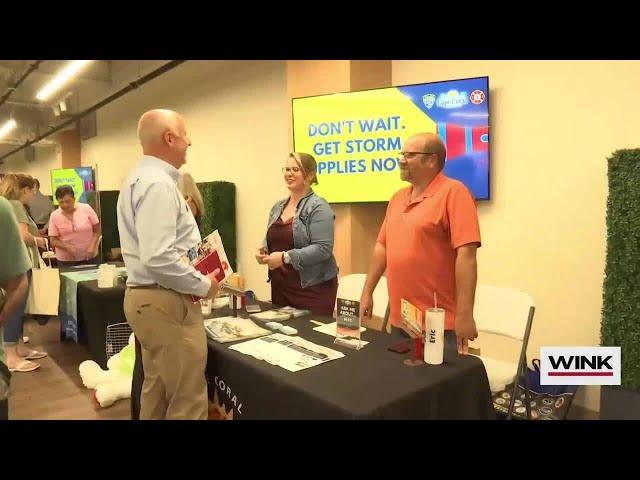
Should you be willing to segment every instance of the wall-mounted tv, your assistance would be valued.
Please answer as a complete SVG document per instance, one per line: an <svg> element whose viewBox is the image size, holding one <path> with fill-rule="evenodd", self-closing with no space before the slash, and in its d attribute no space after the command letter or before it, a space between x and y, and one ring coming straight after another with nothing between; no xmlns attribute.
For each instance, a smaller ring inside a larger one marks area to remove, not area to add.
<svg viewBox="0 0 640 480"><path fill-rule="evenodd" d="M97 211L96 200L96 188L94 171L92 167L76 167L78 168L58 169L50 170L51 180L51 188L54 204L58 204L55 194L56 189L61 186L68 185L72 187L74 191L76 200L77 201L91 205L93 209Z"/></svg>
<svg viewBox="0 0 640 480"><path fill-rule="evenodd" d="M408 184L400 179L398 163L403 141L416 132L436 132L447 147L446 175L461 181L469 188L477 200L489 200L489 88L488 77L471 78L300 98L292 100L295 151L311 153L317 159L319 185L313 187L315 191L332 203L387 202L395 192Z"/></svg>

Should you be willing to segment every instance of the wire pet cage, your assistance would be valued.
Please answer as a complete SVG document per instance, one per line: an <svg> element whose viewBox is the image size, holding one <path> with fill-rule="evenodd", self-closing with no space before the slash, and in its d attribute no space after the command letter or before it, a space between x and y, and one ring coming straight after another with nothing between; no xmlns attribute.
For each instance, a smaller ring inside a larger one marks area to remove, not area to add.
<svg viewBox="0 0 640 480"><path fill-rule="evenodd" d="M114 355L120 352L124 347L128 345L130 336L133 331L128 323L117 323L119 324L108 325L106 331L106 356L108 360Z"/></svg>

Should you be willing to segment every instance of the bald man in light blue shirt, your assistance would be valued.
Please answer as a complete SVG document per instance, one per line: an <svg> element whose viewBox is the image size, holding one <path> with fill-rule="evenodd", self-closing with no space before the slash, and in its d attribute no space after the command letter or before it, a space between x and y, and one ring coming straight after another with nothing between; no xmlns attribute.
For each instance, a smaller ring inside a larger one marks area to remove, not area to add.
<svg viewBox="0 0 640 480"><path fill-rule="evenodd" d="M219 289L215 279L216 271L206 276L195 270L186 259L187 252L202 240L193 215L177 188L178 170L186 161L186 150L191 145L183 116L168 110L153 110L144 114L139 121L138 132L144 155L141 161L132 171L121 187L117 209L121 248L128 275L124 306L126 317L140 343L144 378L140 400L140 419L207 419L208 402L205 372L207 354L206 335L199 303L192 300L192 296L212 298Z"/></svg>

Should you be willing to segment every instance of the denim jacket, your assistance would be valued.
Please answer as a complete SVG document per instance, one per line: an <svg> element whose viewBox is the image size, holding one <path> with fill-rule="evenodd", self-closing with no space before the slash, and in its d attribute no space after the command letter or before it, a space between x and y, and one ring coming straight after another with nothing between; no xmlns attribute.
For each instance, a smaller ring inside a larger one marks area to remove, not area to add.
<svg viewBox="0 0 640 480"><path fill-rule="evenodd" d="M332 209L325 199L311 192L300 200L297 206L292 223L294 245L294 249L288 251L291 265L300 275L302 288L304 288L318 284L336 277L338 273L337 263L333 254L334 236L334 224L335 216ZM281 215L289 199L288 197L277 202L270 211L267 230L276 222ZM268 250L266 237L263 241L263 247Z"/></svg>

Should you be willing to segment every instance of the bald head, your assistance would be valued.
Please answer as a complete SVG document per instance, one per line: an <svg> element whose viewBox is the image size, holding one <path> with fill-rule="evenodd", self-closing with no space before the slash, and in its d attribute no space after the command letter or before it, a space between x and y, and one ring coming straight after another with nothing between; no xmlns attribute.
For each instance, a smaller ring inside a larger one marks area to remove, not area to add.
<svg viewBox="0 0 640 480"><path fill-rule="evenodd" d="M138 125L138 137L143 148L149 146L159 143L163 141L163 136L166 131L175 132L179 131L180 123L184 123L183 117L178 113L171 110L159 109L154 109L143 114L140 119Z"/></svg>
<svg viewBox="0 0 640 480"><path fill-rule="evenodd" d="M147 155L151 155L166 161L174 166L178 168L186 162L186 150L191 143L187 135L184 117L175 111L163 109L154 109L143 114L140 119L138 125L138 135L143 151Z"/></svg>
<svg viewBox="0 0 640 480"><path fill-rule="evenodd" d="M412 136L407 140L406 144L414 145L415 151L436 153L438 160L438 164L440 169L444 168L446 157L446 147L438 135L434 133L425 132L423 133L419 133Z"/></svg>

